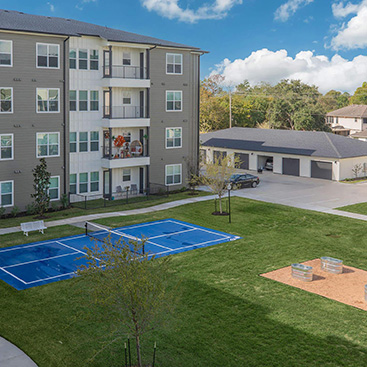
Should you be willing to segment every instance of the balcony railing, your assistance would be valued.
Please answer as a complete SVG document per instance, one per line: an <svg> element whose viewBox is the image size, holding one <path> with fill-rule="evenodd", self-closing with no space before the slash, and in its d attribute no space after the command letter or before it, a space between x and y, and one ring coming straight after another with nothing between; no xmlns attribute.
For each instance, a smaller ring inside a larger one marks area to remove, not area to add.
<svg viewBox="0 0 367 367"><path fill-rule="evenodd" d="M145 67L125 65L114 65L112 66L104 66L104 77L107 78L114 78L135 79L148 79L147 75L147 68Z"/></svg>
<svg viewBox="0 0 367 367"><path fill-rule="evenodd" d="M142 106L114 106L112 107L108 106L104 106L103 110L104 112L104 118L115 119L129 119L148 118L147 109L146 107Z"/></svg>
<svg viewBox="0 0 367 367"><path fill-rule="evenodd" d="M139 145L135 146L130 146L133 144L127 143L122 147L116 147L116 146L112 144L111 150L106 141L104 146L103 153L103 158L111 160L118 159L127 159L144 157L148 157L147 150L147 146L144 144Z"/></svg>

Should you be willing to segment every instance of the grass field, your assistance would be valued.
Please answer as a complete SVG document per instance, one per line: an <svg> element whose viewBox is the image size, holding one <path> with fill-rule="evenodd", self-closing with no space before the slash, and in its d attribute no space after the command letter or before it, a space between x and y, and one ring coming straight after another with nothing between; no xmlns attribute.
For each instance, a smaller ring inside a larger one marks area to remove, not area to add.
<svg viewBox="0 0 367 367"><path fill-rule="evenodd" d="M367 270L367 249L366 223L362 221L238 198L233 198L233 223L229 226L227 217L212 216L213 202L203 202L145 215L105 219L97 222L115 226L120 226L170 217L242 236L238 241L178 254L173 257L172 285L180 280L181 296L169 328L152 332L144 343L150 347L156 339L158 347L157 367L217 367L300 366L365 366L367 358L367 312L260 277L259 274L285 266L326 255L343 259L345 264ZM83 290L88 284L73 279L18 292L0 281L1 306L0 311L0 334L25 350L41 367L66 366L122 367L123 363L123 341L116 342L90 362L86 361L107 339L106 335L114 326L101 321L79 317L85 306ZM0 236L1 243L12 244L24 243L24 238L19 235ZM64 227L55 232L67 231Z"/></svg>
<svg viewBox="0 0 367 367"><path fill-rule="evenodd" d="M367 215L367 202L362 202L364 203L360 203L342 207L336 208L339 210L355 213L360 214Z"/></svg>

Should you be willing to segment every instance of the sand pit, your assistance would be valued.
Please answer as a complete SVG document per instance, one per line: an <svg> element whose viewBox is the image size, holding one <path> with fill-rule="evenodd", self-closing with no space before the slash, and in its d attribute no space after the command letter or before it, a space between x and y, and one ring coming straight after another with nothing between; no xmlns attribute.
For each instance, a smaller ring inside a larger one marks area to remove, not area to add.
<svg viewBox="0 0 367 367"><path fill-rule="evenodd" d="M290 266L260 275L262 276L301 289L329 298L348 305L362 309L367 311L367 303L364 299L364 288L367 283L367 271L343 265L343 274L332 274L321 270L321 259L315 259L302 263L302 264L313 267L313 278L312 282L306 282L292 278L291 273L291 266Z"/></svg>

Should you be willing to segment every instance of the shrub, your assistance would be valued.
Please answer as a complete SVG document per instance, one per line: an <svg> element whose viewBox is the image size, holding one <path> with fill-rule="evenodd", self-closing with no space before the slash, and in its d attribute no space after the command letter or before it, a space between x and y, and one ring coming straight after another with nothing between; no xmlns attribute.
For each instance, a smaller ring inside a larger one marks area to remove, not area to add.
<svg viewBox="0 0 367 367"><path fill-rule="evenodd" d="M4 214L6 209L2 206L0 206L0 216L1 218Z"/></svg>
<svg viewBox="0 0 367 367"><path fill-rule="evenodd" d="M17 216L19 212L19 208L16 206L15 205L11 211L11 215L14 217L15 217Z"/></svg>
<svg viewBox="0 0 367 367"><path fill-rule="evenodd" d="M34 204L32 202L30 205L29 203L26 207L26 214L28 215L32 215L36 213L36 209Z"/></svg>
<svg viewBox="0 0 367 367"><path fill-rule="evenodd" d="M61 197L60 201L61 205L62 208L65 209L69 207L69 199L67 194L63 194Z"/></svg>

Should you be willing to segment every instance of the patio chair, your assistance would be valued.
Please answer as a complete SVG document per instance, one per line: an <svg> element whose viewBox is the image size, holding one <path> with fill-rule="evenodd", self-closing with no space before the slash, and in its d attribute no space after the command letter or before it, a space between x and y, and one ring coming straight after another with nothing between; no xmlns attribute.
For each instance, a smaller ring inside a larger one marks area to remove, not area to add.
<svg viewBox="0 0 367 367"><path fill-rule="evenodd" d="M130 192L133 196L134 194L136 195L138 194L137 185L135 184L131 184L130 191Z"/></svg>

